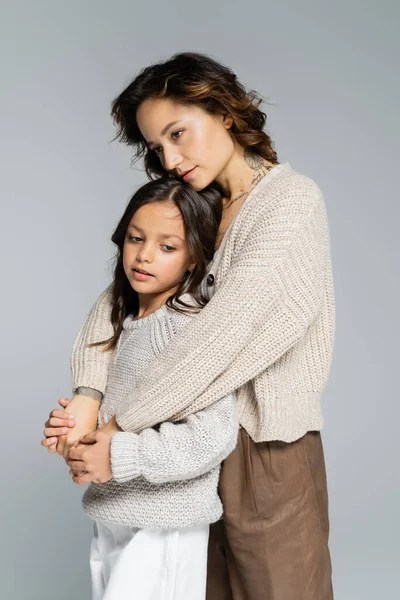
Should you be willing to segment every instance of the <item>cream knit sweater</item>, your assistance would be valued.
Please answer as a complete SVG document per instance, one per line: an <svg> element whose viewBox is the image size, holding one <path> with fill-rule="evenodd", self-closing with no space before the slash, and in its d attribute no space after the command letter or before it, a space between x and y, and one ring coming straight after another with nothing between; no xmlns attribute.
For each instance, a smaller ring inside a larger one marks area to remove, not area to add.
<svg viewBox="0 0 400 600"><path fill-rule="evenodd" d="M111 462L113 478L109 482L100 484L91 483L84 493L83 500L84 509L91 518L108 523L116 523L140 528L147 527L178 528L203 523L212 523L222 516L222 505L217 492L220 464L236 445L238 430L237 410L234 395L229 395L206 409L188 417L180 423L165 422L158 428L148 428L138 434L130 432L120 432L113 435L111 445ZM145 318L137 320L125 319L124 326L110 365L107 387L99 412L98 423L100 427L107 423L115 414L121 401L135 384L151 366L156 357L160 357L175 336L180 334L196 316L181 313L164 306Z"/></svg>
<svg viewBox="0 0 400 600"><path fill-rule="evenodd" d="M287 163L270 170L251 192L226 233L207 280L215 292L210 302L188 326L184 334L173 340L164 354L134 388L118 410L117 421L123 430L138 431L170 419L177 420L203 409L239 388L237 396L240 423L255 441L279 440L289 442L296 440L308 431L322 429L321 396L326 384L332 359L335 315L329 237L325 206L321 192L312 180L293 171ZM110 293L107 289L99 298L82 327L74 345L71 362L74 390L79 386L105 391L110 353L103 353L99 347L88 348L87 343L110 337Z"/></svg>

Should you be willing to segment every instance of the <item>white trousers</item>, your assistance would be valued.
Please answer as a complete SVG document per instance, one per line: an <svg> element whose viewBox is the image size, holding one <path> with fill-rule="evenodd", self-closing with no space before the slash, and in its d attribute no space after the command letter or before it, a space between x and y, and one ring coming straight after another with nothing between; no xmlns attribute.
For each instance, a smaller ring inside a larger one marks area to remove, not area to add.
<svg viewBox="0 0 400 600"><path fill-rule="evenodd" d="M92 580L92 600L204 600L206 591L207 556L209 525L202 525L178 530L148 529L137 529L133 527L96 522L90 552L90 564Z"/></svg>

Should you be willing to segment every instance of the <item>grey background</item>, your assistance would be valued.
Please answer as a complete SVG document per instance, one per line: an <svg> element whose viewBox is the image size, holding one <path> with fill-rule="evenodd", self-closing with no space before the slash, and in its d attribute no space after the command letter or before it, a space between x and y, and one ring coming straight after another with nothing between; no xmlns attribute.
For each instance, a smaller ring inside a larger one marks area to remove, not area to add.
<svg viewBox="0 0 400 600"><path fill-rule="evenodd" d="M129 169L130 151L117 143L109 143L114 134L108 104L141 67L180 50L206 51L233 67L241 79L269 99L269 127L281 159L315 179L323 190L329 211L337 298L337 327L335 360L324 400L326 423L324 438L330 488L331 540L336 600L370 600L399 597L399 505L398 452L399 292L398 180L399 159L399 4L394 1L325 0L233 2L222 1L137 3L126 0L15 1L2 4L1 29L1 223L2 291L1 295L2 455L0 597L9 600L90 598L88 550L92 527L80 508L81 488L71 483L61 457L50 455L39 445L44 420L58 398L70 394L69 353L78 327L110 276L108 261L113 252L109 237L134 187L145 181L142 171Z"/></svg>

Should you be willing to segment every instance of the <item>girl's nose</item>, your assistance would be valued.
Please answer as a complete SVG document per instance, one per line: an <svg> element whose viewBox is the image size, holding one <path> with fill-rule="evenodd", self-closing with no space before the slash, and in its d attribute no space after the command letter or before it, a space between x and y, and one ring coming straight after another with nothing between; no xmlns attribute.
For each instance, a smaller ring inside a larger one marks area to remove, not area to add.
<svg viewBox="0 0 400 600"><path fill-rule="evenodd" d="M141 246L138 251L137 258L138 262L144 262L148 263L152 262L153 258L153 252L151 247L147 244Z"/></svg>

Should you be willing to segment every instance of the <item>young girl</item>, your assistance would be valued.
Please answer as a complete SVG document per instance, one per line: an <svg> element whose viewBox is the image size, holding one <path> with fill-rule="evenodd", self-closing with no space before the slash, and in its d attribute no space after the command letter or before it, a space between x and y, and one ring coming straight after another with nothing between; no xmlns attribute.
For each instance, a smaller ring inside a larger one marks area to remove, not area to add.
<svg viewBox="0 0 400 600"><path fill-rule="evenodd" d="M98 417L98 426L104 430L87 436L84 444L77 444L71 449L69 463L74 478L96 463L96 476L82 498L84 509L96 523L90 558L94 600L119 600L137 598L141 600L199 600L205 598L208 534L209 524L221 518L222 507L217 491L220 463L235 448L238 430L235 398L231 395L178 423L165 423L137 434L119 430L114 417L126 399L128 392L152 367L152 362L208 300L200 286L213 253L222 208L219 193L212 189L199 194L187 184L166 178L146 184L133 196L112 237L118 251L113 284L106 292L111 296L113 336L105 342L105 350L114 350L107 386Z"/></svg>

